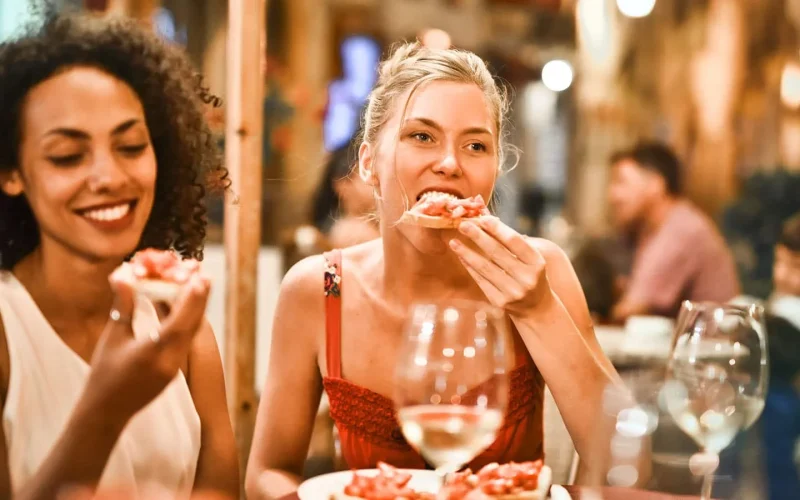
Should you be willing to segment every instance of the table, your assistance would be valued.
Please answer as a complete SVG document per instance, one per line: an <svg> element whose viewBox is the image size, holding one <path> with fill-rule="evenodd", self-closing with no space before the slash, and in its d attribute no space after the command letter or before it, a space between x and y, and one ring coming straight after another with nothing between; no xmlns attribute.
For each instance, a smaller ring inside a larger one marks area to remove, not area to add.
<svg viewBox="0 0 800 500"><path fill-rule="evenodd" d="M565 486L564 488L569 492L573 500L590 500L594 499L601 500L686 500L697 499L700 497L690 496L672 495L668 494L634 489L611 487L606 487L599 489L601 495L598 497L590 494L599 491L596 489L590 489L578 486ZM280 500L300 500L296 494L291 494L281 498Z"/></svg>
<svg viewBox="0 0 800 500"><path fill-rule="evenodd" d="M595 335L601 347L617 370L622 370L646 367L654 367L664 365L668 357L671 341L671 337L641 338L630 338L623 327L611 325L596 325L595 330Z"/></svg>

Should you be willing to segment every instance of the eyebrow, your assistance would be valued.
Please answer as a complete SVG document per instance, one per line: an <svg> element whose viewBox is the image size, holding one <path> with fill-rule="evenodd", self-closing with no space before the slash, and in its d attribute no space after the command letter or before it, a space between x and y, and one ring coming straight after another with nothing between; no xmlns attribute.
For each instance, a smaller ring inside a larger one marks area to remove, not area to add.
<svg viewBox="0 0 800 500"><path fill-rule="evenodd" d="M89 134L82 130L78 129L64 127L60 127L48 131L44 136L55 135L61 135L75 139L82 139L84 140L89 138ZM132 118L116 126L112 131L112 135L118 135L125 132L141 121L139 118Z"/></svg>
<svg viewBox="0 0 800 500"><path fill-rule="evenodd" d="M406 120L406 123L416 121L424 124L439 131L443 130L441 126L436 122L428 118L420 117L413 117ZM492 132L488 129L484 127L470 127L460 132L463 134L486 134L491 136Z"/></svg>

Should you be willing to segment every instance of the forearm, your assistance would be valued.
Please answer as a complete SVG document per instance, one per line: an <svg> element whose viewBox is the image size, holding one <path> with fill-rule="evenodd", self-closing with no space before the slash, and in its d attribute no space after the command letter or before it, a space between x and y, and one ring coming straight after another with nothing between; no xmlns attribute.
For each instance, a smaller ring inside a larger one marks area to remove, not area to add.
<svg viewBox="0 0 800 500"><path fill-rule="evenodd" d="M127 423L127 419L113 419L93 409L81 399L73 412L62 434L47 457L34 476L22 488L14 498L18 500L51 499L56 497L62 488L72 486L96 486L102 475L109 457L122 431Z"/></svg>
<svg viewBox="0 0 800 500"><path fill-rule="evenodd" d="M631 299L626 294L613 308L611 314L611 320L616 323L623 323L631 316L647 314L649 312L649 308L646 304L637 302Z"/></svg>
<svg viewBox="0 0 800 500"><path fill-rule="evenodd" d="M247 486L247 497L254 500L270 500L277 499L295 492L302 481L302 476L287 471L275 469L263 469Z"/></svg>
<svg viewBox="0 0 800 500"><path fill-rule="evenodd" d="M201 458L198 463L198 467L193 490L195 494L206 495L218 499L237 499L240 495L239 470L238 465L238 458L235 453L210 453L204 457L204 452L201 447Z"/></svg>
<svg viewBox="0 0 800 500"><path fill-rule="evenodd" d="M613 396L629 406L633 401L615 370L604 368L603 363L594 354L558 297L550 293L534 314L524 319L515 319L515 324L532 357L550 389L572 439L584 465L592 469L603 468L608 454L608 439L613 423L604 413L604 398Z"/></svg>

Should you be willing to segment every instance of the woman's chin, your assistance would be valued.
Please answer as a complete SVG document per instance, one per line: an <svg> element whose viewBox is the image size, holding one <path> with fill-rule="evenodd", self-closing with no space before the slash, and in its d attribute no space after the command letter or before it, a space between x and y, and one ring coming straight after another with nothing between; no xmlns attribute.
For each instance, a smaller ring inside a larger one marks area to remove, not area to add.
<svg viewBox="0 0 800 500"><path fill-rule="evenodd" d="M439 229L415 228L414 234L409 235L408 238L414 247L422 254L434 257L440 257L450 255L453 253L449 246L449 241L457 236L458 232L450 229Z"/></svg>

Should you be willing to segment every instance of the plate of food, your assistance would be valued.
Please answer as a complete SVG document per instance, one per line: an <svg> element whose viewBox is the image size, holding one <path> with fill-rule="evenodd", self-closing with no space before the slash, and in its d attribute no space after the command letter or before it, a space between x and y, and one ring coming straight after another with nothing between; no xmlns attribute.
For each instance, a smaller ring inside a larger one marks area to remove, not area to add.
<svg viewBox="0 0 800 500"><path fill-rule="evenodd" d="M452 193L432 190L424 192L419 198L415 205L405 212L400 219L401 222L434 229L455 229L463 220L474 219L491 215L481 195L466 198L462 198Z"/></svg>
<svg viewBox="0 0 800 500"><path fill-rule="evenodd" d="M449 476L445 485L440 487L441 482L435 471L398 469L384 463L377 463L379 468L327 474L310 479L301 484L297 492L300 500L392 500L396 499L413 500L546 500L551 482L551 470L540 461L532 462L499 464L491 463L474 473L469 469Z"/></svg>

